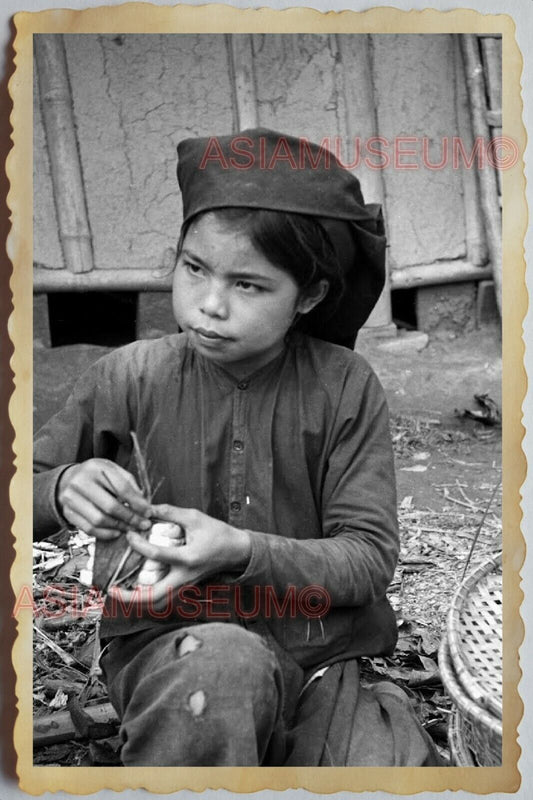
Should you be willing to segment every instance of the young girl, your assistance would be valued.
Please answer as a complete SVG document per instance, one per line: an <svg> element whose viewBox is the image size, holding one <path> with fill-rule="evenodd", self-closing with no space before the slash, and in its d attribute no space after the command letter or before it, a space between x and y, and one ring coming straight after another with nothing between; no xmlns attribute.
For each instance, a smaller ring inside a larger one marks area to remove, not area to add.
<svg viewBox="0 0 533 800"><path fill-rule="evenodd" d="M404 694L390 683L361 688L357 657L391 653L396 641L395 617L385 596L399 552L393 461L384 393L369 365L352 350L357 331L367 318L383 286L385 245L379 208L364 205L358 181L326 151L302 139L259 129L213 139L188 139L178 146L178 177L185 209L173 287L173 308L181 333L153 341L135 342L101 359L83 376L65 407L36 435L34 517L37 535L46 536L66 523L105 541L124 535L136 551L167 566L165 577L143 591L114 590L121 600L104 618L102 664L111 699L121 718L124 765L184 766L189 765L421 765L437 763L431 741L415 721ZM131 430L137 434L155 481L162 481L150 505L134 478ZM165 548L148 542L145 534L155 519L177 523L185 533L185 545Z"/></svg>

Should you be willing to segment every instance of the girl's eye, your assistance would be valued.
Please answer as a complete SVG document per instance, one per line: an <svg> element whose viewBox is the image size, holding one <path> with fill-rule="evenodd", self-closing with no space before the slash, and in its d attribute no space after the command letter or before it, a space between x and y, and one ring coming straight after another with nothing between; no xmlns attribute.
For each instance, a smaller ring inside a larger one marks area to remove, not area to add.
<svg viewBox="0 0 533 800"><path fill-rule="evenodd" d="M236 282L236 287L248 293L259 292L263 291L262 287L256 284L244 280L240 280Z"/></svg>
<svg viewBox="0 0 533 800"><path fill-rule="evenodd" d="M201 275L203 271L201 267L193 263L189 262L184 262L184 266L187 271L191 274L197 276L197 275Z"/></svg>

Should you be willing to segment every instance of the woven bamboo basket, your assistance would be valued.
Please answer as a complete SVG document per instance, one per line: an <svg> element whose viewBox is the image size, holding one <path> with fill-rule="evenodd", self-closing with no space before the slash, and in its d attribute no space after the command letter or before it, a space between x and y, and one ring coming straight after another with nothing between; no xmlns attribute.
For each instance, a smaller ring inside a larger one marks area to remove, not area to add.
<svg viewBox="0 0 533 800"><path fill-rule="evenodd" d="M501 765L502 729L502 593L501 554L481 564L463 583L454 596L448 616L446 633L442 641L439 653L439 664L444 685L456 708L450 727L449 735L452 757L459 766L496 766Z"/></svg>
<svg viewBox="0 0 533 800"><path fill-rule="evenodd" d="M450 722L448 732L448 740L450 748L452 764L459 766L465 766L472 767L477 766L471 751L465 744L465 735L463 722L463 718L456 707L453 713Z"/></svg>

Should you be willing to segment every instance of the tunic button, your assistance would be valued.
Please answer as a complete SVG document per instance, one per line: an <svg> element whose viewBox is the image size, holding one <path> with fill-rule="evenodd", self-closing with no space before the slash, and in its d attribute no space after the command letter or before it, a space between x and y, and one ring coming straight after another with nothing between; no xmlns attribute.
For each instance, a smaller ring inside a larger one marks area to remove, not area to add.
<svg viewBox="0 0 533 800"><path fill-rule="evenodd" d="M233 450L238 452L243 451L244 447L244 443L243 442L239 440L235 440L233 443Z"/></svg>
<svg viewBox="0 0 533 800"><path fill-rule="evenodd" d="M237 512L241 510L241 503L236 501L232 501L234 502L231 502L230 507L231 511Z"/></svg>
<svg viewBox="0 0 533 800"><path fill-rule="evenodd" d="M247 389L249 385L249 381L247 380L242 380L238 382L237 387L237 388L241 390L245 390Z"/></svg>

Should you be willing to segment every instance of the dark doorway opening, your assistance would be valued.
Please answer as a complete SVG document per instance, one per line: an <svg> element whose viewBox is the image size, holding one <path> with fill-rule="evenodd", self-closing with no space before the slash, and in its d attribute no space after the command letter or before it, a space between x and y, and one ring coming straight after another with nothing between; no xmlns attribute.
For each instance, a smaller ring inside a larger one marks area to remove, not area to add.
<svg viewBox="0 0 533 800"><path fill-rule="evenodd" d="M97 345L120 346L136 339L137 292L91 291L81 292L60 292L48 294L48 306L51 341L52 347L84 343Z"/></svg>
<svg viewBox="0 0 533 800"><path fill-rule="evenodd" d="M417 330L416 293L416 289L406 288L408 289L396 289L391 292L391 304L393 321L399 329L413 330Z"/></svg>

